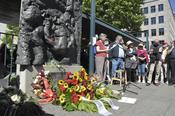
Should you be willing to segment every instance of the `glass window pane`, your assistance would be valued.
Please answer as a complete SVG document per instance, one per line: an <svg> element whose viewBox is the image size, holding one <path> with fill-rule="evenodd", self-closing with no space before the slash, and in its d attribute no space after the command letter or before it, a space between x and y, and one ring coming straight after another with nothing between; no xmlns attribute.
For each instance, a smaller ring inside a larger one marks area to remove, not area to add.
<svg viewBox="0 0 175 116"><path fill-rule="evenodd" d="M144 18L144 25L148 25L149 23L149 21L147 17L145 20Z"/></svg>
<svg viewBox="0 0 175 116"><path fill-rule="evenodd" d="M156 24L156 17L152 17L151 20L151 24Z"/></svg>
<svg viewBox="0 0 175 116"><path fill-rule="evenodd" d="M156 11L156 7L155 6L151 6L151 13L157 12Z"/></svg>
<svg viewBox="0 0 175 116"><path fill-rule="evenodd" d="M144 10L144 14L148 14L148 7L145 7Z"/></svg>
<svg viewBox="0 0 175 116"><path fill-rule="evenodd" d="M158 6L158 10L161 11L165 10L164 9L164 5L163 4L159 4Z"/></svg>
<svg viewBox="0 0 175 116"><path fill-rule="evenodd" d="M156 29L151 29L151 34L152 36L156 36Z"/></svg>
<svg viewBox="0 0 175 116"><path fill-rule="evenodd" d="M159 23L164 23L164 16L159 16Z"/></svg>
<svg viewBox="0 0 175 116"><path fill-rule="evenodd" d="M159 28L159 35L164 35L164 28Z"/></svg>

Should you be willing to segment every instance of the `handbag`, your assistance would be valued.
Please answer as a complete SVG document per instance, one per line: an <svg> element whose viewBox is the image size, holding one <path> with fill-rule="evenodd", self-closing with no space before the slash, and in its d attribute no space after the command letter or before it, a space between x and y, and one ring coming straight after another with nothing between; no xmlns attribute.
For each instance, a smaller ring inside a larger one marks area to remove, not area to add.
<svg viewBox="0 0 175 116"><path fill-rule="evenodd" d="M126 60L125 67L125 68L132 69L136 69L138 65L138 60L135 61L129 60L127 62Z"/></svg>

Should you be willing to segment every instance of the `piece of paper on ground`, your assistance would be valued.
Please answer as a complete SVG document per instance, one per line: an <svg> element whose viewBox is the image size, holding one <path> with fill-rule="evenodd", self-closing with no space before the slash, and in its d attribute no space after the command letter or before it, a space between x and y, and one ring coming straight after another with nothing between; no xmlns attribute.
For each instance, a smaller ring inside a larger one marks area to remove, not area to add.
<svg viewBox="0 0 175 116"><path fill-rule="evenodd" d="M137 100L136 98L123 97L119 100L118 101L118 102L131 104L135 104Z"/></svg>

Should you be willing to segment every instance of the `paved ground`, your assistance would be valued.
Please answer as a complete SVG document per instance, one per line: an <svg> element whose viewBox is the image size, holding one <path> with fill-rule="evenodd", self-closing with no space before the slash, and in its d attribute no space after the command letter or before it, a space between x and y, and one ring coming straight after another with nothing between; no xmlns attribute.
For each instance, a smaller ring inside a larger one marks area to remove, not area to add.
<svg viewBox="0 0 175 116"><path fill-rule="evenodd" d="M168 86L164 84L158 87L153 85L149 86L145 86L144 84L137 84L142 88L141 90L131 85L128 89L131 90L138 92L138 95L133 94L131 93L125 92L124 96L135 98L137 98L137 100L136 104L132 105L133 104L120 103L114 100L114 103L120 107L120 109L116 111L112 110L109 111L112 112L112 116L174 116L175 114L175 87L171 86ZM61 107L57 106L47 105L43 105L43 109L47 111L49 114L53 114L55 116L101 116L97 113L93 113L79 112L67 112L63 110L62 109ZM116 85L113 85L112 88L114 88L116 90L120 89L120 87Z"/></svg>

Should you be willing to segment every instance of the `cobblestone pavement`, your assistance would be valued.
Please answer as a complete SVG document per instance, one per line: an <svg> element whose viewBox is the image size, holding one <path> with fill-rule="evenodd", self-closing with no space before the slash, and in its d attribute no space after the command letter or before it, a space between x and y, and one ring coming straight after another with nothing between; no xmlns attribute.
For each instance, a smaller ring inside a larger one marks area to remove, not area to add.
<svg viewBox="0 0 175 116"><path fill-rule="evenodd" d="M138 92L138 95L133 94L133 93L126 92L125 91L124 96L129 97L136 98L137 100L136 104L132 104L120 103L115 100L113 100L116 106L117 104L120 108L120 109L116 111L112 110L108 110L112 113L112 116L174 116L175 114L175 87L166 85L167 84L162 84L159 86L149 85L151 86L145 86L145 84L136 84L142 88L143 89L139 89L131 85L130 85L128 89L133 91ZM42 105L43 108L46 112L55 116L101 116L97 113L76 112L68 112L64 111L61 107L48 104L46 105ZM121 89L118 85L115 85L111 86L114 90L118 90Z"/></svg>

